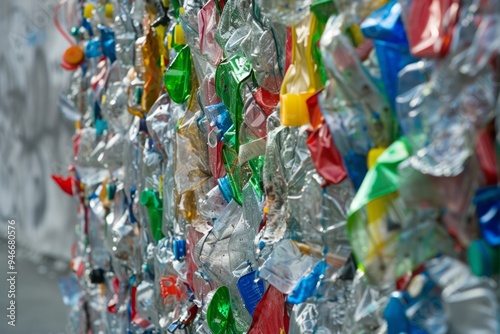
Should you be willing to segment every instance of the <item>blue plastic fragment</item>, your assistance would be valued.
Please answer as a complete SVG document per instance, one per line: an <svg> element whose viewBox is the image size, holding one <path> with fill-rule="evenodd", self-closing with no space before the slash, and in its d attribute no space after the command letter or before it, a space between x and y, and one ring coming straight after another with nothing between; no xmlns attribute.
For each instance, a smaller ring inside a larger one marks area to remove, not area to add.
<svg viewBox="0 0 500 334"><path fill-rule="evenodd" d="M485 187L478 190L473 201L476 205L476 210L481 232L486 242L493 246L500 246L500 187L494 186L489 187Z"/></svg>
<svg viewBox="0 0 500 334"><path fill-rule="evenodd" d="M401 70L409 64L419 61L412 56L407 45L406 44L402 45L388 42L375 40L374 44L378 62L381 70L381 76L385 89L387 97L393 110L396 108L396 98L398 94L398 84L399 80L398 75Z"/></svg>
<svg viewBox="0 0 500 334"><path fill-rule="evenodd" d="M89 41L85 47L85 54L86 58L94 58L101 57L103 54L100 41L99 39L94 39Z"/></svg>
<svg viewBox="0 0 500 334"><path fill-rule="evenodd" d="M233 196L229 180L227 175L222 178L219 178L217 182L220 190L225 200L225 201L229 203L232 200Z"/></svg>
<svg viewBox="0 0 500 334"><path fill-rule="evenodd" d="M367 157L364 155L358 154L352 150L349 150L345 156L343 156L344 162L346 169L348 175L356 191L358 190L361 185L368 170L367 165Z"/></svg>
<svg viewBox="0 0 500 334"><path fill-rule="evenodd" d="M102 119L96 119L95 122L96 134L97 136L101 136L104 132L108 130L108 124L106 120Z"/></svg>
<svg viewBox="0 0 500 334"><path fill-rule="evenodd" d="M115 43L115 39L114 32L108 27L104 26L100 26L101 42L102 51L105 56L110 59L110 62L113 63L116 59Z"/></svg>
<svg viewBox="0 0 500 334"><path fill-rule="evenodd" d="M392 295L384 311L384 317L387 322L387 334L411 333L411 326L405 312L404 300L401 292L397 291L392 293Z"/></svg>
<svg viewBox="0 0 500 334"><path fill-rule="evenodd" d="M303 302L314 295L316 292L319 280L324 275L326 268L326 261L321 261L316 265L311 273L305 277L301 279L297 285L294 289L291 295L288 296L287 301L292 304L299 304Z"/></svg>
<svg viewBox="0 0 500 334"><path fill-rule="evenodd" d="M175 241L174 239L172 246L175 259L179 261L180 260L184 259L186 256L186 241L182 239L176 239Z"/></svg>
<svg viewBox="0 0 500 334"><path fill-rule="evenodd" d="M265 291L264 283L262 279L258 278L255 271L253 271L240 277L237 283L237 287L244 302L245 307L252 316L253 315L258 304L264 295Z"/></svg>
<svg viewBox="0 0 500 334"><path fill-rule="evenodd" d="M216 127L220 130L222 135L234 124L231 118L228 110L226 106L222 102L217 104L208 106L205 107L206 112L211 125Z"/></svg>
<svg viewBox="0 0 500 334"><path fill-rule="evenodd" d="M89 33L90 37L93 37L94 35L91 24L89 20L85 18L82 22L82 27Z"/></svg>
<svg viewBox="0 0 500 334"><path fill-rule="evenodd" d="M399 44L408 44L407 38L403 23L401 19L401 15L402 11L401 6L396 0L392 0L387 4L374 11L361 23L360 28L362 33L366 38Z"/></svg>

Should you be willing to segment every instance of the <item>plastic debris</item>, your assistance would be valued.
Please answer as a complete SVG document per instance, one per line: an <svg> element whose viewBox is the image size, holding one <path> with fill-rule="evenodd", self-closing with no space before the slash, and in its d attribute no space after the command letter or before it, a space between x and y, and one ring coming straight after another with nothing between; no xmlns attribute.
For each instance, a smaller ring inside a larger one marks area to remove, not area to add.
<svg viewBox="0 0 500 334"><path fill-rule="evenodd" d="M61 66L71 72L71 81L59 104L62 114L75 123L73 162L64 175L51 175L55 182L79 203L76 222L78 241L72 250L74 276L60 281L65 303L72 307L74 333L305 333L500 333L500 192L499 187L500 117L499 84L500 2L496 0L273 0L124 0L67 2L75 15L64 19L75 26L61 27L63 1L55 8L54 23L71 45L62 55Z"/></svg>

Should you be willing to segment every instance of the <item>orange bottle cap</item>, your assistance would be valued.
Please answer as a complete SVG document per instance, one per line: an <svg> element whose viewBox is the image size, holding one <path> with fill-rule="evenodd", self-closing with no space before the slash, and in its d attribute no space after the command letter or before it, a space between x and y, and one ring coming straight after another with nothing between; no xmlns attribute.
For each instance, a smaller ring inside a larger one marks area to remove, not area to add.
<svg viewBox="0 0 500 334"><path fill-rule="evenodd" d="M74 45L72 46L71 46L67 49L66 50L63 55L63 61L70 65L76 66L82 63L84 59L84 53L82 49L75 45Z"/></svg>

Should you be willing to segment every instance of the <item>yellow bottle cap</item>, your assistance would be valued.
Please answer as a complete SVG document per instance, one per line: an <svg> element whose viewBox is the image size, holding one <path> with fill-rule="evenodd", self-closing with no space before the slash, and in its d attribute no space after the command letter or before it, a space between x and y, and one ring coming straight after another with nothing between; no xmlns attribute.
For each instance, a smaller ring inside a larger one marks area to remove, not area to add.
<svg viewBox="0 0 500 334"><path fill-rule="evenodd" d="M110 19L113 18L113 14L114 8L113 4L109 3L105 5L105 17Z"/></svg>
<svg viewBox="0 0 500 334"><path fill-rule="evenodd" d="M92 18L94 13L93 13L95 8L93 4L89 3L88 3L84 5L83 17L87 19L88 19Z"/></svg>

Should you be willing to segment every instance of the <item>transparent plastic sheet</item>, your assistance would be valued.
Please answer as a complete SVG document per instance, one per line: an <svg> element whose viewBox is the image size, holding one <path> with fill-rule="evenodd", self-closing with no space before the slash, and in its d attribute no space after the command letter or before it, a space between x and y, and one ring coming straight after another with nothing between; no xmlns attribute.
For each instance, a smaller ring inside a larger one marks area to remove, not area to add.
<svg viewBox="0 0 500 334"><path fill-rule="evenodd" d="M175 185L174 181L176 145L176 135L175 131L177 124L182 112L181 108L175 104L171 103L160 104L157 108L153 109L147 119L149 123L150 133L158 139L155 142L159 149L164 152L165 156L164 170L162 187L163 191L163 217L162 230L164 235L169 235L169 233L175 225L176 220L175 199ZM168 97L164 95L158 101L168 101Z"/></svg>
<svg viewBox="0 0 500 334"><path fill-rule="evenodd" d="M294 231L295 237L299 237L300 241L311 247L311 251L319 255L326 251L327 262L332 265L339 267L344 265L350 253L350 248L345 230L345 226L348 208L354 195L351 184L347 181L341 183L336 185L332 185L322 188L323 181L315 171L311 171L307 173L302 192L299 202L298 200L299 210L298 215L302 218L300 222L300 231Z"/></svg>
<svg viewBox="0 0 500 334"><path fill-rule="evenodd" d="M72 104L75 108L80 117L82 117L87 108L88 100L86 97L87 92L84 88L84 72L80 69L73 72L71 77L70 84L66 93L66 97Z"/></svg>
<svg viewBox="0 0 500 334"><path fill-rule="evenodd" d="M251 267L255 268L258 266L254 248L254 241L258 231L262 218L259 200L253 189L249 184L243 190L243 194L245 201L242 207L243 211L242 217L232 234L229 241L229 256L232 267L239 266L244 263Z"/></svg>
<svg viewBox="0 0 500 334"><path fill-rule="evenodd" d="M312 257L302 254L297 246L291 240L284 240L274 247L273 251L270 256L259 269L259 276L267 281L279 290L285 294L291 293L293 289L301 278L311 270L312 268L318 261Z"/></svg>
<svg viewBox="0 0 500 334"><path fill-rule="evenodd" d="M396 257L397 266L395 270L398 277L402 277L406 274L411 272L422 263L440 254L453 254L454 244L454 240L450 237L445 229L437 221L437 211L432 209L427 209L409 215L409 218L402 230L398 242L398 246L399 252Z"/></svg>
<svg viewBox="0 0 500 334"><path fill-rule="evenodd" d="M109 268L109 259L107 255L107 250L105 245L103 236L104 232L104 226L103 222L100 217L96 214L94 210L91 210L88 223L89 223L88 228L93 233L89 233L88 240L87 249L93 252L89 259L90 264L92 268Z"/></svg>
<svg viewBox="0 0 500 334"><path fill-rule="evenodd" d="M350 42L342 32L345 22L345 18L341 15L337 16L332 16L327 23L324 33L320 42L320 46L324 62L329 78L336 81L337 89L342 92L347 103L359 103L364 116L368 132L375 146L386 147L394 140L397 133L397 126L390 107L383 96L379 93L378 89L366 73L359 61L354 49Z"/></svg>
<svg viewBox="0 0 500 334"><path fill-rule="evenodd" d="M126 263L128 267L133 269L137 268L132 256L135 252L135 243L137 243L136 235L134 230L134 226L130 223L129 218L128 212L127 212L115 222L110 232L113 241L112 248L114 257Z"/></svg>
<svg viewBox="0 0 500 334"><path fill-rule="evenodd" d="M264 89L274 94L279 93L283 79L279 67L278 60L278 56L275 39L272 30L263 28L255 19L251 21L250 35L242 41L241 48L252 65L258 85Z"/></svg>
<svg viewBox="0 0 500 334"><path fill-rule="evenodd" d="M202 54L206 56L210 61L212 65L216 66L220 61L222 57L222 49L217 43L215 39L215 30L217 26L219 19L219 15L216 7L215 0L209 0L198 14L198 26L200 37L200 50Z"/></svg>
<svg viewBox="0 0 500 334"><path fill-rule="evenodd" d="M125 134L132 120L132 115L129 113L124 113L122 112L127 103L127 93L126 88L129 84L127 76L123 77L123 73L120 69L121 65L120 61L115 61L108 70L108 77L105 88L105 98L103 98L104 102L101 101L101 112L111 128L118 134Z"/></svg>
<svg viewBox="0 0 500 334"><path fill-rule="evenodd" d="M382 320L380 312L384 309L385 305L388 301L387 291L379 291L375 290L368 285L366 278L362 272L358 270L356 273L352 282L352 287L348 300L350 301L347 306L344 325L341 333L371 333L376 331L383 326Z"/></svg>
<svg viewBox="0 0 500 334"><path fill-rule="evenodd" d="M216 186L210 190L207 194L206 198L201 202L199 207L200 215L204 218L210 221L216 220L222 213L225 208L228 204L220 190L219 186Z"/></svg>
<svg viewBox="0 0 500 334"><path fill-rule="evenodd" d="M461 132L464 130L456 129L452 126L440 131L441 137L434 137L437 139L425 149L420 151L409 159L409 164L415 169L424 174L430 175L430 181L436 186L436 193L440 196L439 206L446 208L443 219L451 234L459 239L462 245L467 245L470 241L469 237L470 233L467 229L466 218L470 202L476 190L479 178L477 163L474 156L470 157L471 151L467 138L467 133ZM442 160L444 156L453 160ZM442 150L446 150L448 154L444 155ZM470 176L465 178L465 173Z"/></svg>
<svg viewBox="0 0 500 334"><path fill-rule="evenodd" d="M498 307L498 303L494 293L496 283L488 279L473 276L469 269L462 263L456 260L446 257L442 257L430 261L426 263L426 268L431 279L442 289L441 296L448 319L448 323L451 331L458 333L466 333L474 330L494 333L499 330L499 325L497 317Z"/></svg>
<svg viewBox="0 0 500 334"><path fill-rule="evenodd" d="M154 252L154 264L155 278L154 282L155 296L154 302L157 309L161 311L159 322L161 328L164 328L174 321L177 315L176 310L176 305L179 299L182 298L182 292L179 287L177 279L176 273L173 267L173 255L171 251L170 245L167 239L162 239L158 244Z"/></svg>
<svg viewBox="0 0 500 334"><path fill-rule="evenodd" d="M207 194L211 188L213 184L212 177L206 180L199 186L192 191L184 195L179 204L179 209L181 213L185 218L187 223L194 227L198 231L204 233L208 232L210 228L210 221L201 215L200 208L201 204L205 199Z"/></svg>
<svg viewBox="0 0 500 334"><path fill-rule="evenodd" d="M196 209L196 202L193 197L193 191L207 181L210 177L210 171L208 159L208 152L206 144L206 140L198 127L197 123L200 113L190 115L189 112L183 116L180 125L176 134L176 157L179 162L182 158L186 163L176 165L174 177L175 181L175 188L182 206L178 208L182 214L188 221L192 221L197 214Z"/></svg>
<svg viewBox="0 0 500 334"><path fill-rule="evenodd" d="M220 47L227 52L227 49L231 50L230 45L227 43L232 39L239 39L247 35L247 28L245 27L251 19L251 14L249 10L251 7L251 0L230 0L225 3L223 11L221 15L219 24L216 29L215 38Z"/></svg>
<svg viewBox="0 0 500 334"><path fill-rule="evenodd" d="M309 7L313 1L309 0L283 0L271 2L266 1L262 0L258 0L257 2L260 8L262 15L268 17L269 20L283 24L288 26L292 26L296 24L306 17L309 11Z"/></svg>
<svg viewBox="0 0 500 334"><path fill-rule="evenodd" d="M85 128L76 135L73 140L78 140L78 149L77 154L75 157L75 161L79 167L101 167L101 164L97 161L100 151L101 153L104 148L105 143L100 142L100 146L95 145L98 143L98 139L95 128Z"/></svg>
<svg viewBox="0 0 500 334"><path fill-rule="evenodd" d="M268 133L265 162L263 170L263 182L268 200L267 205L269 209L266 226L261 233L261 240L266 244L270 244L280 240L284 237L288 226L292 227L297 224L298 210L300 206L290 204L294 201L300 200L300 195L305 174L314 167L305 142L307 134L304 130L300 130L296 128L280 127L269 132Z"/></svg>
<svg viewBox="0 0 500 334"><path fill-rule="evenodd" d="M137 137L139 129L139 120L136 118L129 128L127 135L128 140L125 142L124 155L124 164L125 170L124 172L125 176L123 179L124 184L124 188L126 192L126 196L129 197L130 195L130 190L137 187L139 183L139 155L142 150L141 149L137 140Z"/></svg>
<svg viewBox="0 0 500 334"><path fill-rule="evenodd" d="M168 131L169 122L172 122L173 115L171 115L172 109L175 109L171 105L171 100L167 94L162 94L157 100L150 110L146 119L148 130L152 137L155 145L155 148L167 157L168 157L165 145L168 147L168 143L171 136Z"/></svg>
<svg viewBox="0 0 500 334"><path fill-rule="evenodd" d="M353 108L350 106L335 105L333 106L328 104L329 92L325 90L320 96L320 105L325 122L328 127L333 138L335 138L335 145L339 152L342 156L347 173L355 189L359 188L367 170L366 158L372 145L371 141L366 132L366 125L364 117L357 107ZM330 87L334 87L330 81Z"/></svg>
<svg viewBox="0 0 500 334"><path fill-rule="evenodd" d="M210 275L210 277L220 284L228 287L230 292L232 309L236 317L236 326L238 330L245 331L250 324L251 319L248 313L244 308L243 303L236 286L237 279L232 274L236 268L240 266L242 262L253 261L252 257L248 258L248 255L253 255L253 238L247 236L244 240L242 236L246 233L251 233L243 216L243 209L236 202L231 201L214 225L213 229L200 240L196 246L197 262L199 268L201 268Z"/></svg>
<svg viewBox="0 0 500 334"><path fill-rule="evenodd" d="M350 280L335 279L330 282L323 282L324 291L331 291L331 292L319 298L295 305L291 314L290 327L289 334L322 333L327 334L342 333L342 328L345 321L346 310L349 300L351 284ZM327 290L329 288L332 290Z"/></svg>

